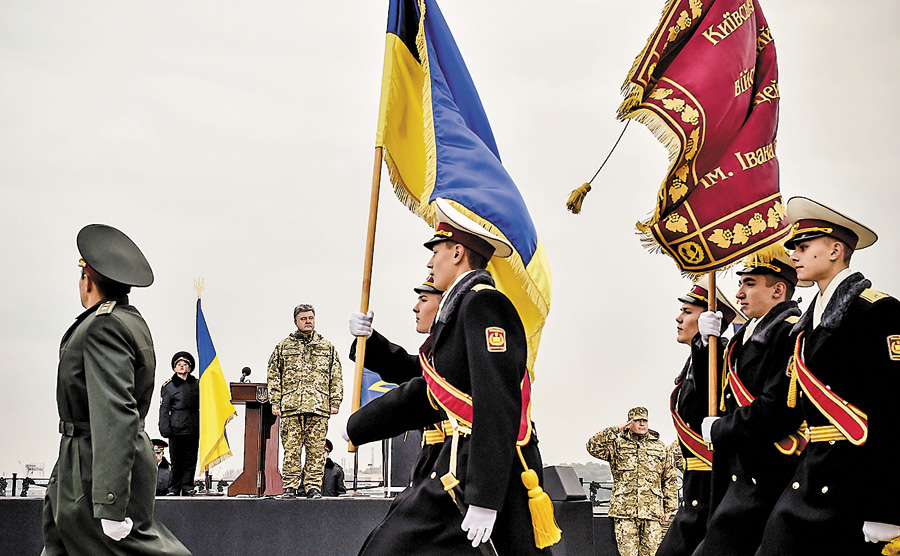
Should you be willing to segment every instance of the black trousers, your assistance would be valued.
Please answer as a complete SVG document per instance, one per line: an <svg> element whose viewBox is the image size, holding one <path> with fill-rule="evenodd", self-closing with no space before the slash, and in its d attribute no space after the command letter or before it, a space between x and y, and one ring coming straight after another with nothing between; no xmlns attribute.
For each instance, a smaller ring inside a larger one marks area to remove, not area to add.
<svg viewBox="0 0 900 556"><path fill-rule="evenodd" d="M199 433L186 435L174 435L169 438L169 448L171 460L172 479L169 488L169 492L177 495L190 492L194 489L194 478L197 466L199 443Z"/></svg>

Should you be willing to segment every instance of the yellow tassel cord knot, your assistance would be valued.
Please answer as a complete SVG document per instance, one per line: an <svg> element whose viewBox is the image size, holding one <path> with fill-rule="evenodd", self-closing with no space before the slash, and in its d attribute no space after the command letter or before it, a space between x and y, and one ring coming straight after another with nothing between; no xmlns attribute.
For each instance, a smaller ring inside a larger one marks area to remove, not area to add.
<svg viewBox="0 0 900 556"><path fill-rule="evenodd" d="M583 201L587 194L591 190L591 186L588 182L572 191L567 202L567 209L574 214L579 214L581 210Z"/></svg>
<svg viewBox="0 0 900 556"><path fill-rule="evenodd" d="M792 408L796 407L797 399L797 384L798 376L794 357L792 356L789 362L788 373L790 376L790 381L787 402L787 406Z"/></svg>
<svg viewBox="0 0 900 556"><path fill-rule="evenodd" d="M896 537L886 544L881 553L885 556L900 556L900 537Z"/></svg>
<svg viewBox="0 0 900 556"><path fill-rule="evenodd" d="M535 471L528 468L520 447L516 446L519 456L525 470L521 475L522 482L528 490L529 499L528 504L532 519L536 548L543 549L561 541L561 531L555 519L552 501L539 485L538 477Z"/></svg>

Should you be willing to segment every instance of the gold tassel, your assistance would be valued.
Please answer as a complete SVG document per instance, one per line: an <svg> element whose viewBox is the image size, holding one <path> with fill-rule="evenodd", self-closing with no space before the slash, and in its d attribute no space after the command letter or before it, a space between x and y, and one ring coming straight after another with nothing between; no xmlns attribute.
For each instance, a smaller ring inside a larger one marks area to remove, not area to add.
<svg viewBox="0 0 900 556"><path fill-rule="evenodd" d="M588 182L572 191L567 202L567 209L574 214L578 214L580 213L583 201L587 194L591 190L591 186Z"/></svg>
<svg viewBox="0 0 900 556"><path fill-rule="evenodd" d="M882 554L885 556L896 556L900 555L900 537L896 537L887 543L882 550Z"/></svg>
<svg viewBox="0 0 900 556"><path fill-rule="evenodd" d="M796 407L797 397L797 380L798 380L795 362L795 357L792 356L789 362L788 369L788 374L791 376L790 381L787 402L787 406L792 408Z"/></svg>
<svg viewBox="0 0 900 556"><path fill-rule="evenodd" d="M532 519L536 547L542 549L557 543L561 540L561 531L555 519L553 505L549 497L540 487L536 472L528 468L521 450L521 447L517 446L517 450L525 471L521 474L522 482L528 490L529 499L528 504Z"/></svg>

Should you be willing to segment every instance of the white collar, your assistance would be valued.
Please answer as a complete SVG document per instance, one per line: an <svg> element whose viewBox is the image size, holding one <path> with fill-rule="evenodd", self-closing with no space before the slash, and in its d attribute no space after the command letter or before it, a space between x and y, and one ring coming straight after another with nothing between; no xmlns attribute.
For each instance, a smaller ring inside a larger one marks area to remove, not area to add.
<svg viewBox="0 0 900 556"><path fill-rule="evenodd" d="M813 328L818 327L820 323L826 307L840 284L854 272L849 267L844 269L834 276L826 289L820 292L816 299L813 309Z"/></svg>
<svg viewBox="0 0 900 556"><path fill-rule="evenodd" d="M760 321L760 318L753 318L745 325L745 329L743 337L742 344L746 344L751 337Z"/></svg>

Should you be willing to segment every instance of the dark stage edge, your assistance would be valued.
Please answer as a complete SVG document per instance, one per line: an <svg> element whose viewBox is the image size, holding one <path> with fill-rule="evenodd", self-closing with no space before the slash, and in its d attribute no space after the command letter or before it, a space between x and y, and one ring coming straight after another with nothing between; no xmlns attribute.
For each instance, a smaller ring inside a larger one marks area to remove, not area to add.
<svg viewBox="0 0 900 556"><path fill-rule="evenodd" d="M387 513L391 500L369 497L280 500L272 499L212 497L157 498L156 515L196 556L243 556L261 554L268 556L326 555L351 556L356 554L368 534ZM609 518L592 516L590 501L575 501L554 502L556 516L563 533L563 540L552 548L554 556L617 556ZM0 556L38 556L42 550L41 519L42 498L0 498ZM398 547L398 554L403 554L402 547Z"/></svg>

